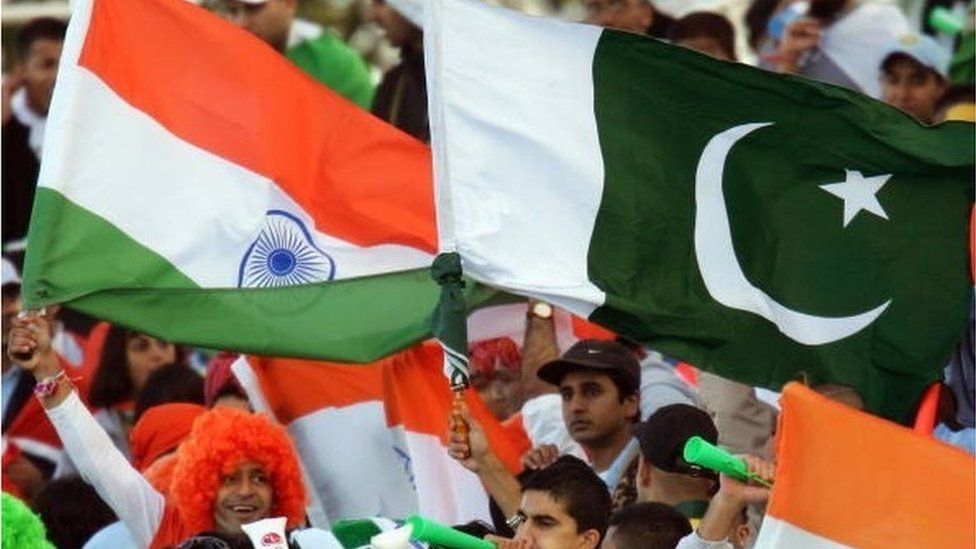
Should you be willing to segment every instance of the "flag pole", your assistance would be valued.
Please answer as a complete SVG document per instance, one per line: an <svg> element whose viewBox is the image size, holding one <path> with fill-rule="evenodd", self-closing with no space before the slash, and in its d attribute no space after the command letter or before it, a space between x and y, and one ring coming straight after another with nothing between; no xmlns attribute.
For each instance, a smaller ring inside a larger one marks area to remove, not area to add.
<svg viewBox="0 0 976 549"><path fill-rule="evenodd" d="M432 265L432 276L441 288L440 298L431 320L431 330L444 350L444 373L454 394L452 409L454 429L467 443L469 428L461 416L461 408L464 398L464 392L469 386L469 360L467 354L467 330L466 305L463 291L465 286L459 253L454 252L438 254Z"/></svg>

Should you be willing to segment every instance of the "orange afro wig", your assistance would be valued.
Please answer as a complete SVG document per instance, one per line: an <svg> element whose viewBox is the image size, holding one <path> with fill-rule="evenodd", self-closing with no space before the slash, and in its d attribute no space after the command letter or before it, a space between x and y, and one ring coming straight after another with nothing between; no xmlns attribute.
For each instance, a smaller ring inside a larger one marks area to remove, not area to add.
<svg viewBox="0 0 976 549"><path fill-rule="evenodd" d="M253 461L263 466L271 478L273 490L273 500L270 516L285 516L289 527L301 526L304 522L305 493L296 453L290 439L283 428L264 416L230 408L216 408L196 418L189 436L179 447L169 492L173 502L179 510L182 523L191 533L215 529L214 510L217 493L224 477L246 461Z"/></svg>

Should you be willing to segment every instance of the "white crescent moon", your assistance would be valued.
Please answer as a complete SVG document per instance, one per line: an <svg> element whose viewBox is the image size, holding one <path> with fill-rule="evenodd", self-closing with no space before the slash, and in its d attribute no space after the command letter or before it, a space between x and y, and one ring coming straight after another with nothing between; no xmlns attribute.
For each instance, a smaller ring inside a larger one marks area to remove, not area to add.
<svg viewBox="0 0 976 549"><path fill-rule="evenodd" d="M748 281L736 257L722 186L725 161L732 147L736 142L755 130L773 124L768 122L743 124L714 135L704 149L697 166L695 184L696 206L694 240L697 262L707 290L712 297L724 306L756 314L774 323L781 333L804 345L820 345L837 341L857 333L874 322L891 303L890 299L872 310L852 316L826 317L802 313L786 307Z"/></svg>

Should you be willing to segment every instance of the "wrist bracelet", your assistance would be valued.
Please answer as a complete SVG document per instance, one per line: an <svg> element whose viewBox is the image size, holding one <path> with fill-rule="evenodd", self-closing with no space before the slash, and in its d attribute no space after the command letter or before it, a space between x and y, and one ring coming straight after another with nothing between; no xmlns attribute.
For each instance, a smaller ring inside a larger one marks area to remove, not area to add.
<svg viewBox="0 0 976 549"><path fill-rule="evenodd" d="M61 378L66 377L65 371L63 369L53 376L49 377L37 382L33 390L34 394L39 398L47 398L53 395L57 390Z"/></svg>

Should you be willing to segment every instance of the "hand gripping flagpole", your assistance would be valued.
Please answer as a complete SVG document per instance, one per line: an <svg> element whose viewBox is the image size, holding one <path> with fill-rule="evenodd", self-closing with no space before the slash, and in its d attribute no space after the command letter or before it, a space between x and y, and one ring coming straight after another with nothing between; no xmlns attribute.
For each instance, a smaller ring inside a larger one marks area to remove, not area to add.
<svg viewBox="0 0 976 549"><path fill-rule="evenodd" d="M442 289L439 301L431 320L432 332L444 349L444 373L447 377L454 395L452 414L454 431L463 437L466 444L469 428L461 416L460 410L464 397L464 392L469 386L469 361L467 355L467 329L466 306L463 291L465 284L462 275L460 256L455 252L438 254L432 265L432 275Z"/></svg>

